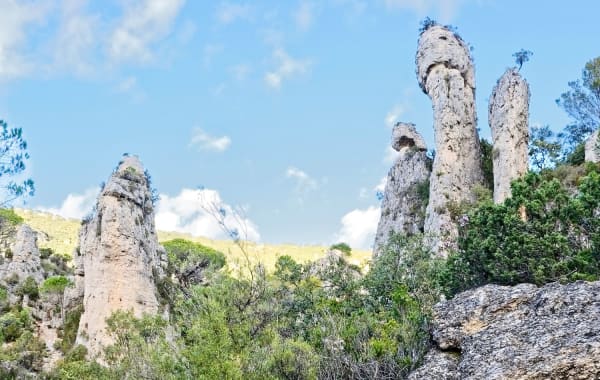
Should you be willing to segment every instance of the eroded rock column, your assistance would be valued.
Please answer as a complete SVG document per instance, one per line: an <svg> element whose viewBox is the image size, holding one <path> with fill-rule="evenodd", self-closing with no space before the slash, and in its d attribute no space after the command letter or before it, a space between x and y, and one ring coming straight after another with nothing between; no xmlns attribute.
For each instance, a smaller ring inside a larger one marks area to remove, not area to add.
<svg viewBox="0 0 600 380"><path fill-rule="evenodd" d="M600 130L597 129L589 136L585 142L585 161L593 162L595 163L600 162L600 144L598 140L599 132Z"/></svg>
<svg viewBox="0 0 600 380"><path fill-rule="evenodd" d="M400 153L388 174L381 210L381 214L375 239L373 257L377 257L388 242L390 234L395 233L410 235L423 232L423 227L425 216L426 199L429 191L429 178L431 171L431 160L426 153L426 146L424 140L416 130L414 124L406 123L397 123L394 127L392 135L392 147Z"/></svg>
<svg viewBox="0 0 600 380"><path fill-rule="evenodd" d="M506 71L496 84L489 101L489 121L492 134L493 148L494 196L494 203L501 203L511 195L510 182L522 176L528 171L528 152L529 130L528 122L530 93L528 83L522 78L517 69L511 68Z"/></svg>
<svg viewBox="0 0 600 380"><path fill-rule="evenodd" d="M482 183L480 144L476 126L474 69L467 45L459 36L445 27L434 25L420 35L416 59L418 80L421 88L431 98L434 116L435 154L430 182L430 192L424 227L425 233L430 236L432 250L440 256L446 256L451 248L455 248L458 231L452 213L460 203L474 201L473 186Z"/></svg>
<svg viewBox="0 0 600 380"><path fill-rule="evenodd" d="M95 212L92 218L82 224L81 238L78 256L84 268L76 270L79 276L83 275L84 311L81 317L78 333L77 342L86 346L91 357L98 355L104 346L113 342L106 329L106 319L116 310L131 310L138 317L144 313L155 314L159 312L159 304L156 288L156 280L162 276L165 256L164 250L158 243L155 229L152 196L148 181L141 163L138 158L128 156L123 159L99 195Z"/></svg>

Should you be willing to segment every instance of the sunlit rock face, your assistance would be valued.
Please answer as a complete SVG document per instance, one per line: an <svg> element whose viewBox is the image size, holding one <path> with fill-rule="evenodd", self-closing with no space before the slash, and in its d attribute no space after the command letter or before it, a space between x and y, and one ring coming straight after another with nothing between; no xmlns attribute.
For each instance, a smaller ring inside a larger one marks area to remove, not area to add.
<svg viewBox="0 0 600 380"><path fill-rule="evenodd" d="M81 318L78 333L77 342L86 346L91 357L98 355L104 346L113 342L106 330L106 319L116 310L132 310L137 317L145 313L156 314L160 311L155 282L163 275L165 251L158 243L154 222L152 195L144 169L138 158L128 156L123 159L102 190L98 198L96 209L91 219L83 223L80 235L80 244L77 261L80 263L76 273L80 278L78 285L83 287L84 312Z"/></svg>
<svg viewBox="0 0 600 380"><path fill-rule="evenodd" d="M598 141L599 132L600 130L596 130L589 136L585 143L585 161L593 162L595 163L600 162L600 145Z"/></svg>
<svg viewBox="0 0 600 380"><path fill-rule="evenodd" d="M426 199L428 195L428 183L431 170L431 159L427 156L425 142L412 123L396 123L392 133L392 147L400 153L388 174L381 209L381 214L375 239L373 257L377 257L385 247L391 233L397 233L411 235L422 232L425 216Z"/></svg>
<svg viewBox="0 0 600 380"><path fill-rule="evenodd" d="M489 101L489 113L488 117L492 134L493 146L494 199L494 203L501 203L511 195L510 182L526 174L528 167L528 152L529 130L528 120L529 112L529 86L516 69L512 68L507 70L499 80L494 88Z"/></svg>
<svg viewBox="0 0 600 380"><path fill-rule="evenodd" d="M421 88L431 98L434 117L435 156L430 181L430 192L424 227L425 233L430 236L432 250L439 256L446 256L450 250L456 246L457 228L449 210L453 204L474 200L473 188L482 182L480 145L476 125L474 69L467 45L458 35L445 27L434 25L423 32L419 39L416 60L418 81Z"/></svg>

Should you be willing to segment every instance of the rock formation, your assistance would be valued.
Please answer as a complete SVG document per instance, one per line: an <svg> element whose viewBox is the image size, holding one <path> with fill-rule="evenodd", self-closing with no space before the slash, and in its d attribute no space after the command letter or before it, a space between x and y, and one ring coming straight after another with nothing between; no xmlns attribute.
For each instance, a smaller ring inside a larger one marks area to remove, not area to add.
<svg viewBox="0 0 600 380"><path fill-rule="evenodd" d="M152 196L147 177L138 157L125 156L99 195L94 216L83 223L80 235L79 262L83 265L75 271L80 279L78 284L83 285L84 303L84 311L80 321L77 342L86 346L91 357L100 353L103 346L111 343L111 339L106 330L105 320L116 310L132 310L137 317L145 313L156 314L160 311L155 282L162 276L165 257L164 249L158 244L154 223L154 216Z"/></svg>
<svg viewBox="0 0 600 380"><path fill-rule="evenodd" d="M597 129L589 136L585 143L585 161L594 162L600 162L600 145L598 139L600 129Z"/></svg>
<svg viewBox="0 0 600 380"><path fill-rule="evenodd" d="M496 84L489 101L489 121L492 134L493 147L494 197L494 203L501 203L510 196L510 182L524 175L528 169L528 152L529 130L528 121L529 99L529 85L521 76L516 68L511 68L506 71Z"/></svg>
<svg viewBox="0 0 600 380"><path fill-rule="evenodd" d="M381 210L381 214L374 243L374 258L378 256L382 249L386 244L391 233L401 233L409 235L422 232L425 214L426 201L431 170L431 161L426 152L426 146L424 140L416 130L414 124L404 123L397 123L394 127L392 135L392 147L400 153L388 174Z"/></svg>
<svg viewBox="0 0 600 380"><path fill-rule="evenodd" d="M450 248L454 248L457 235L457 226L453 221L449 207L474 200L473 187L482 182L480 145L476 125L474 69L467 45L460 37L444 26L434 25L425 30L420 36L416 58L418 82L421 88L431 98L434 115L435 155L430 182L430 192L424 228L426 234L432 236L431 247L438 255L445 256Z"/></svg>
<svg viewBox="0 0 600 380"><path fill-rule="evenodd" d="M427 356L423 366L411 374L410 379L490 379L600 379L600 282L580 282L563 285L553 283L539 288L530 284L521 284L513 287L489 285L459 294L454 299L435 305L432 336L436 346Z"/></svg>
<svg viewBox="0 0 600 380"><path fill-rule="evenodd" d="M7 278L16 275L21 282L28 277L32 277L38 284L44 279L39 250L37 246L37 235L28 225L22 224L17 227L14 239L10 245L10 251L13 258L4 259L7 261L0 265L0 279Z"/></svg>

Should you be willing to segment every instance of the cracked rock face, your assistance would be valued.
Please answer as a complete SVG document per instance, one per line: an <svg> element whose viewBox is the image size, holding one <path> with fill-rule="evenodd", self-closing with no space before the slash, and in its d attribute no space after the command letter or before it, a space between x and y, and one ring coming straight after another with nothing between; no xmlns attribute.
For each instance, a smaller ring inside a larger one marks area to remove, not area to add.
<svg viewBox="0 0 600 380"><path fill-rule="evenodd" d="M416 130L414 124L404 123L397 123L393 130L392 137L392 147L400 153L388 174L381 210L381 214L375 239L373 258L377 257L385 246L391 233L400 233L410 235L422 232L425 214L424 192L428 192L428 183L431 171L431 161L426 152L426 146L421 136Z"/></svg>
<svg viewBox="0 0 600 380"><path fill-rule="evenodd" d="M141 163L137 157L124 157L117 169L112 175L99 196L95 212L92 219L82 225L80 236L80 248L76 259L80 264L76 271L79 286L83 286L84 302L84 312L81 317L78 333L77 342L86 346L92 358L101 352L102 347L113 342L106 330L105 320L116 310L132 310L139 318L143 313L154 314L159 313L159 304L156 293L155 281L162 276L165 257L164 249L158 244L154 223L154 216L151 191Z"/></svg>
<svg viewBox="0 0 600 380"><path fill-rule="evenodd" d="M599 131L598 129L592 133L588 138L585 143L585 161L594 162L600 162L600 145L598 139Z"/></svg>
<svg viewBox="0 0 600 380"><path fill-rule="evenodd" d="M456 224L452 220L448 206L466 201L474 201L474 196L472 190L475 185L482 183L481 157L479 139L476 126L474 69L467 44L457 35L445 27L435 25L423 32L420 36L416 58L418 82L423 91L431 98L434 116L435 149L436 153L431 174L429 203L427 208L424 230L431 238L432 250L440 256L446 256L449 250L455 247L458 233Z"/></svg>
<svg viewBox="0 0 600 380"><path fill-rule="evenodd" d="M580 282L563 285L553 283L539 288L530 284L521 284L513 287L489 285L459 294L454 299L440 303L435 307L432 336L436 346L427 357L422 367L413 373L411 379L564 379L600 379L600 282ZM439 363L449 360L448 370L440 374Z"/></svg>
<svg viewBox="0 0 600 380"><path fill-rule="evenodd" d="M493 143L494 200L495 203L501 203L510 196L510 182L523 176L528 171L528 152L529 130L528 121L529 99L530 95L528 83L524 80L516 69L512 68L507 70L498 81L492 93L489 103L489 119Z"/></svg>
<svg viewBox="0 0 600 380"><path fill-rule="evenodd" d="M0 279L8 277L14 274L22 281L31 276L39 285L44 279L39 250L37 246L37 234L28 225L22 224L17 227L14 239L10 246L12 254L12 258L7 260L5 263L0 265Z"/></svg>

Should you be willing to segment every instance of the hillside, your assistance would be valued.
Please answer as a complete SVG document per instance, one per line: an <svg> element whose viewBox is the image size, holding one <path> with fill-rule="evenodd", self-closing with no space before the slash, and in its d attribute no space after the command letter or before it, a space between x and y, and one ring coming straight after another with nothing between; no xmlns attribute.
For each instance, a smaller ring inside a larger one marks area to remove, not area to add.
<svg viewBox="0 0 600 380"><path fill-rule="evenodd" d="M58 253L70 256L77 246L80 221L73 219L67 219L53 214L25 209L15 209L16 213L25 219L25 223L29 225L35 230L42 233L39 237L39 248L50 248ZM278 257L288 255L298 262L305 263L323 257L327 251L327 247L321 246L300 246L289 244L258 244L251 242L246 242L245 248L249 254L252 264L262 262L268 270L272 270ZM159 242L163 242L177 238L181 238L199 243L225 253L229 267L234 269L245 259L240 247L230 240L214 240L183 233L174 232L158 231ZM349 260L353 264L364 267L371 257L371 251L354 250Z"/></svg>

